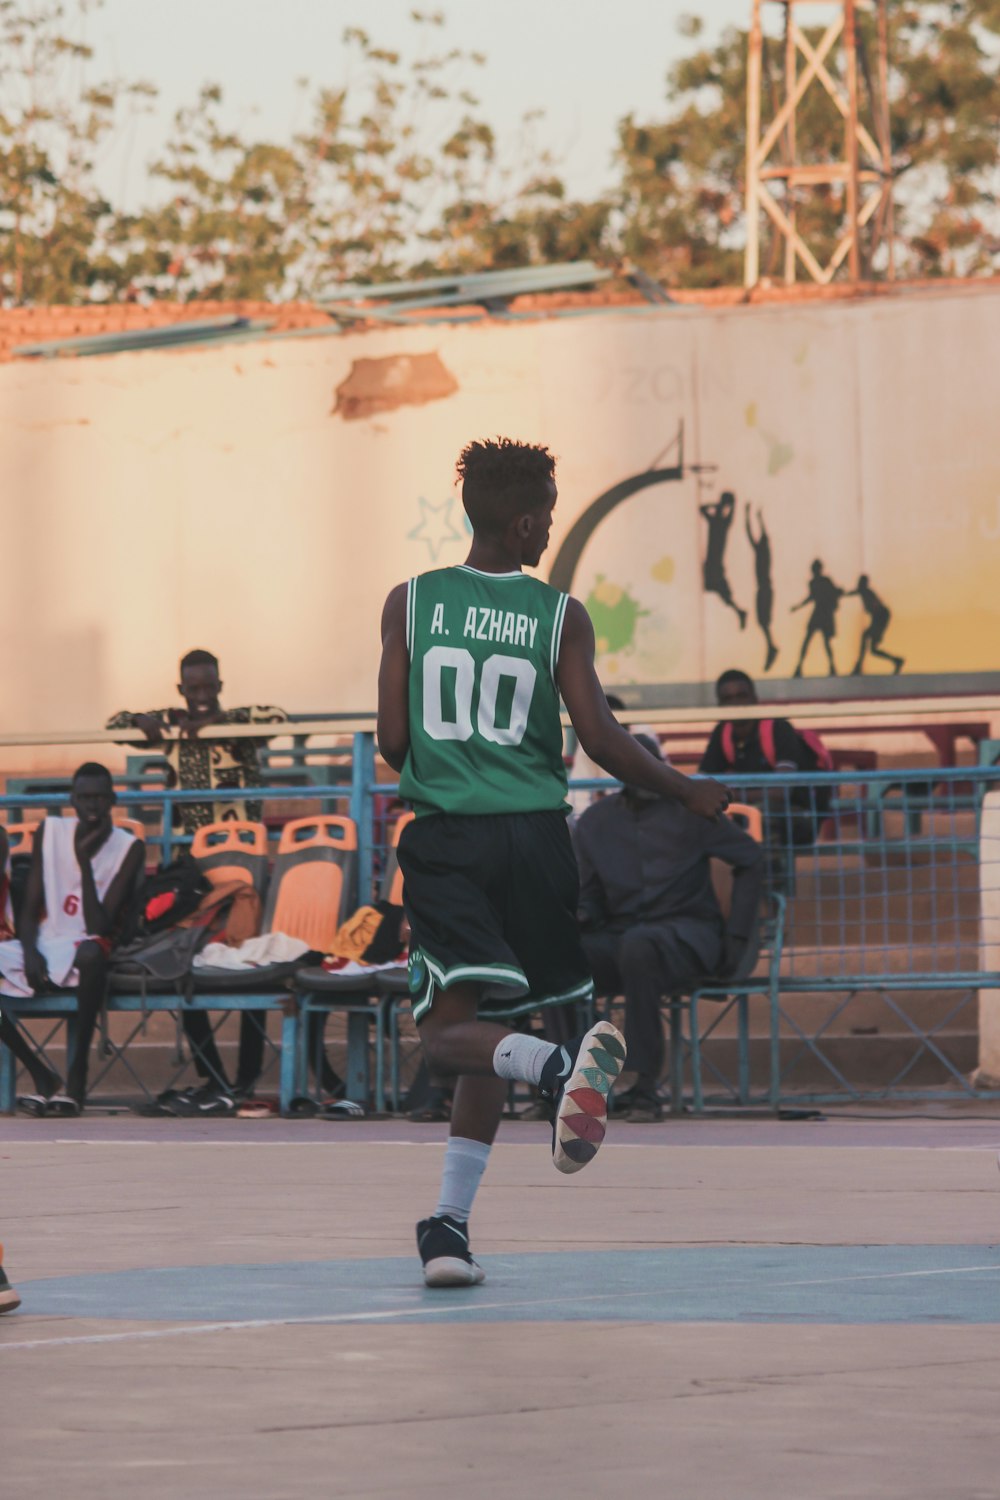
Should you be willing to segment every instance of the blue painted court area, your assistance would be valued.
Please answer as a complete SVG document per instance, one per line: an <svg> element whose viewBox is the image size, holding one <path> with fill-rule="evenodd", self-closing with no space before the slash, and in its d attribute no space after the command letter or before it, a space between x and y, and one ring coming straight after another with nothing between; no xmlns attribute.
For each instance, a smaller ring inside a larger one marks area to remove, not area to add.
<svg viewBox="0 0 1000 1500"><path fill-rule="evenodd" d="M20 1282L24 1314L166 1323L324 1322L328 1323L556 1321L741 1322L852 1324L1000 1324L1000 1246L860 1246L724 1247L481 1256L489 1278L483 1287L431 1292L421 1286L417 1257L151 1269Z"/></svg>

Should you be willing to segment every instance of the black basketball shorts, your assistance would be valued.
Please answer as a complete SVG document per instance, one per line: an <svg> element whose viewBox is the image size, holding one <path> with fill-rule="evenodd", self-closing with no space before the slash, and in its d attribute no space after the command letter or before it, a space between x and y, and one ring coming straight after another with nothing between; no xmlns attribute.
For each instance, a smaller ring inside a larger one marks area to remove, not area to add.
<svg viewBox="0 0 1000 1500"><path fill-rule="evenodd" d="M397 852L404 879L404 904L412 935L409 977L414 1019L418 1022L430 1011L436 992L464 982L480 984L482 1001L510 1003L524 998L538 1005L588 999L594 990L576 923L579 877L565 816L560 810L525 813L477 815L430 814L417 818L404 829Z"/></svg>

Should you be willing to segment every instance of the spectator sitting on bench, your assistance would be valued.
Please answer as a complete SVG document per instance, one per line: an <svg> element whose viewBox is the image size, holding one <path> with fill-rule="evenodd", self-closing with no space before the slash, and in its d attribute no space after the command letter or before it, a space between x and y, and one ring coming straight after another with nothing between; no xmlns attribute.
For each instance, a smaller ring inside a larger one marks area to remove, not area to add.
<svg viewBox="0 0 1000 1500"><path fill-rule="evenodd" d="M267 737L199 740L200 729L217 724L278 724L288 721L283 708L252 706L224 709L219 699L223 688L217 656L205 650L191 650L181 659L178 691L185 704L136 714L125 710L106 721L109 729L136 728L144 734L147 746L161 750L169 765L169 785L184 790L208 788L215 792L263 784L257 753ZM185 1009L182 1020L202 1086L184 1092L178 1105L174 1096L171 1109L190 1108L200 1115L233 1113L236 1101L252 1094L263 1065L267 1012L244 1012L240 1019L240 1040L235 1083L229 1084L207 1013ZM224 821L259 821L262 815L261 801L220 800L178 803L175 822L190 837L201 827ZM168 730L176 731L170 738L163 738Z"/></svg>
<svg viewBox="0 0 1000 1500"><path fill-rule="evenodd" d="M219 724L279 724L287 721L287 714L281 708L252 706L223 709L219 700L222 689L218 660L210 651L192 650L181 659L178 689L185 705L134 713L129 711L119 712L107 720L107 729L139 729L145 737L144 743L161 751L170 767L169 785L184 790L209 788L215 792L262 785L258 757L259 748L267 743L268 737L198 740L200 729ZM259 821L263 810L261 802L219 799L214 802L186 802L178 805L178 821L186 835L193 835L198 828L219 821ZM178 733L166 740L164 733L172 728Z"/></svg>
<svg viewBox="0 0 1000 1500"><path fill-rule="evenodd" d="M17 1101L33 1115L79 1115L85 1101L89 1047L105 994L108 960L117 923L141 870L145 846L130 833L113 825L111 814L116 799L109 771L102 765L86 762L73 775L70 798L75 817L47 816L35 833L29 873L15 939L0 943L0 1013L4 996L36 996L55 988L76 988L78 998L75 1043L69 1060L66 1092L59 1092L59 1078L43 1063L8 1016L0 1014L0 1039L30 1072L37 1092Z"/></svg>
<svg viewBox="0 0 1000 1500"><path fill-rule="evenodd" d="M833 762L816 734L803 735L785 718L766 718L727 721L715 725L699 765L699 773L724 778L729 773L758 776L784 772L805 772L829 769ZM818 785L777 788L766 797L759 788L740 788L738 800L765 805L765 837L773 851L812 845L831 802L831 787ZM754 680L737 668L723 672L716 682L716 698L721 707L744 707L758 703Z"/></svg>
<svg viewBox="0 0 1000 1500"><path fill-rule="evenodd" d="M635 1085L615 1102L631 1122L646 1122L663 1118L658 1089L665 1052L661 1004L664 996L686 992L709 976L735 973L749 956L760 902L763 862L761 847L725 815L710 823L679 804L627 787L596 802L578 817L573 835L582 880L579 909L584 950L594 976L596 993L624 996L628 1070L636 1070ZM715 857L734 867L732 909L725 923L712 883L710 862ZM640 733L634 737L652 754L662 759L657 739Z"/></svg>

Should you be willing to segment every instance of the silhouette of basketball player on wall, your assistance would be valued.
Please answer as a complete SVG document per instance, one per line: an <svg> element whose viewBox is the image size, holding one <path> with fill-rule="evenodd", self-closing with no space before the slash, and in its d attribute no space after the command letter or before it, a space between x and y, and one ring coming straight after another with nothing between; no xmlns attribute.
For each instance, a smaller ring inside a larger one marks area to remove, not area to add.
<svg viewBox="0 0 1000 1500"><path fill-rule="evenodd" d="M705 592L714 593L738 615L741 630L746 627L747 613L734 602L725 570L724 554L735 510L735 498L732 492L722 492L718 504L698 506L700 513L708 523L708 537L703 569L703 585Z"/></svg>
<svg viewBox="0 0 1000 1500"><path fill-rule="evenodd" d="M791 607L793 613L812 604L812 610L807 627L794 677L801 677L805 659L813 637L817 634L822 636L828 661L829 675L838 675L833 655L831 643L836 633L836 612L844 592L825 574L821 560L816 560L812 563L810 584L806 598L798 604Z"/></svg>
<svg viewBox="0 0 1000 1500"><path fill-rule="evenodd" d="M745 509L745 526L747 538L754 552L756 583L756 619L766 641L767 649L764 671L769 671L777 656L778 651L771 634L774 594L772 575L772 558L769 534L766 529L761 509L757 511L759 534L755 537L752 526L751 505L747 503Z"/></svg>
<svg viewBox="0 0 1000 1500"><path fill-rule="evenodd" d="M880 647L891 617L890 610L870 586L868 575L863 574L859 577L857 587L848 596L859 596L869 619L861 639L857 661L853 669L853 675L862 674L866 652L892 663L895 676L899 673L904 664L904 658L895 656Z"/></svg>

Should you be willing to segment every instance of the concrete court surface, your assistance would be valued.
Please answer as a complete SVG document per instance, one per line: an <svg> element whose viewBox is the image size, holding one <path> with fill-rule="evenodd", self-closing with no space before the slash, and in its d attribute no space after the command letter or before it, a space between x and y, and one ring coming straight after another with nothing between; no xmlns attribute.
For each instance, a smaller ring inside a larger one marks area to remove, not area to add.
<svg viewBox="0 0 1000 1500"><path fill-rule="evenodd" d="M848 1121L690 1120L616 1129L594 1165L569 1180L551 1169L544 1125L505 1124L476 1208L472 1246L489 1273L485 1286L449 1293L423 1290L413 1249L413 1222L433 1206L445 1128L395 1122L165 1121L93 1114L73 1123L0 1119L0 1238L24 1307L0 1322L0 1495L295 1500L301 1497L536 1497L593 1500L636 1494L683 1500L889 1500L1000 1500L1000 1121L953 1114L943 1118Z"/></svg>

